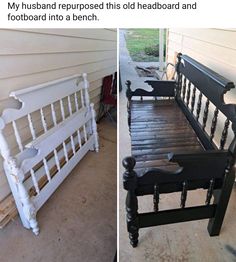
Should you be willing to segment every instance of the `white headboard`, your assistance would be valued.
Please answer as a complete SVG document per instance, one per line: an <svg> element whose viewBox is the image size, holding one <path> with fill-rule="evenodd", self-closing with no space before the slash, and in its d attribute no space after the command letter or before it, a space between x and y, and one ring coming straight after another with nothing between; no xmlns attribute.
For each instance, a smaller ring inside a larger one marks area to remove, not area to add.
<svg viewBox="0 0 236 262"><path fill-rule="evenodd" d="M11 93L10 96L15 98L21 104L13 108L6 108L3 112L0 118L0 151L4 161L4 169L20 215L23 225L27 228L31 228L36 235L40 232L36 216L37 212L40 208L68 175L75 166L89 150L96 150L98 153L98 138L95 117L94 105L90 103L88 90L89 86L87 79L87 74L81 75L76 75L34 86ZM13 131L11 137L14 137L16 147L11 145L9 137L4 131L5 129Z"/></svg>

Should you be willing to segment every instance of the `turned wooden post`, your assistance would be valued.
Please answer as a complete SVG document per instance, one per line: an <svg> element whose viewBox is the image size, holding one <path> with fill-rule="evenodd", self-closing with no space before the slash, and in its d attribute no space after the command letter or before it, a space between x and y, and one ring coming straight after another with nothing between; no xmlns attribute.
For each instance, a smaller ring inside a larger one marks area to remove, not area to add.
<svg viewBox="0 0 236 262"><path fill-rule="evenodd" d="M17 165L16 160L12 157L11 157L9 148L7 142L4 137L1 130L0 131L0 143L1 147L0 148L0 152L4 159L4 164L7 168L8 178L11 179L10 183L14 185L15 189L14 193L17 193L19 197L20 201L16 203L18 207L20 207L19 211L23 222L26 227L30 226L31 227L34 234L38 235L39 233L39 229L38 224L36 218L36 210L25 187L23 183L24 177L24 175L22 171Z"/></svg>
<svg viewBox="0 0 236 262"><path fill-rule="evenodd" d="M138 243L139 232L138 215L138 202L137 197L135 193L135 189L137 188L137 177L136 173L133 169L136 163L135 159L132 157L126 157L123 161L122 163L126 170L123 175L123 181L124 189L128 191L127 193L126 202L126 208L127 216L126 214L127 225L127 229L129 233L130 242L133 247L136 247Z"/></svg>
<svg viewBox="0 0 236 262"><path fill-rule="evenodd" d="M208 227L208 231L210 235L211 236L215 236L219 235L223 221L228 204L233 186L235 181L235 167L234 169L236 154L236 135L230 145L228 152L229 151L228 163L226 167L222 189L214 192L214 202L217 206L215 214L215 216L209 220ZM236 126L233 125L233 129L235 136L236 134Z"/></svg>
<svg viewBox="0 0 236 262"><path fill-rule="evenodd" d="M126 95L128 102L127 100L127 105L128 121L129 130L130 132L131 118L131 111L130 104L132 96L131 83L130 79L129 81L128 79L126 82L127 89L126 91Z"/></svg>
<svg viewBox="0 0 236 262"><path fill-rule="evenodd" d="M94 136L94 148L96 152L99 152L99 146L98 135L97 130L96 117L96 113L94 109L94 105L92 102L90 105L90 108L92 116L91 124L92 132Z"/></svg>
<svg viewBox="0 0 236 262"><path fill-rule="evenodd" d="M182 54L180 53L178 53L177 58L178 61L176 65L177 78L177 82L175 96L176 98L180 99L181 95L182 83L182 75L179 70L179 69L181 62L181 58Z"/></svg>

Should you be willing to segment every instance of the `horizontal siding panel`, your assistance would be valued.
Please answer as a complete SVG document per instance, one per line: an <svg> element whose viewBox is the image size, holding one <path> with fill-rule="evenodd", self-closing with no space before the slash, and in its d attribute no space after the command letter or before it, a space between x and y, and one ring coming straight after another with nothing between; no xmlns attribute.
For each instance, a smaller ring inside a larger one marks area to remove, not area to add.
<svg viewBox="0 0 236 262"><path fill-rule="evenodd" d="M102 51L104 52L90 53L86 52L80 53L71 53L49 54L20 55L6 56L0 56L0 62L1 60L0 69L0 79L19 76L24 75L37 73L54 70L62 69L67 67L71 67L97 62L101 62L111 60L116 60L116 51Z"/></svg>
<svg viewBox="0 0 236 262"><path fill-rule="evenodd" d="M181 45L182 41L182 37L183 39L182 35L179 34L174 32L169 32L169 40L171 40L171 41Z"/></svg>
<svg viewBox="0 0 236 262"><path fill-rule="evenodd" d="M116 42L99 40L78 38L72 37L66 37L54 35L50 35L33 33L17 31L5 30L0 30L1 39L0 50L0 55L21 54L55 53L62 52L82 52L89 51L96 52L94 51L112 50L116 50Z"/></svg>
<svg viewBox="0 0 236 262"><path fill-rule="evenodd" d="M15 29L15 30L23 32L39 33L44 34L56 35L61 36L74 37L90 39L102 40L111 41L115 41L116 43L117 38L117 34L116 30L98 29L39 29L33 28L35 29Z"/></svg>
<svg viewBox="0 0 236 262"><path fill-rule="evenodd" d="M81 65L57 70L47 71L30 75L27 75L11 78L0 80L0 86L2 87L0 90L0 95L1 99L6 99L11 91L14 91L34 85L68 76L68 75L81 74L85 72L89 74L97 71L101 71L105 73L104 75L107 75L116 71L111 71L111 67L114 70L116 67L116 61L111 60ZM88 74L88 79L90 80L89 76ZM96 79L92 79L92 81Z"/></svg>
<svg viewBox="0 0 236 262"><path fill-rule="evenodd" d="M212 43L216 45L217 45L233 49L235 50L236 48L236 44L235 46L236 40L236 35L234 30L214 29L190 29L184 28L186 29L181 28L178 28L174 29L170 29L170 33L173 33L185 36L205 42Z"/></svg>
<svg viewBox="0 0 236 262"><path fill-rule="evenodd" d="M209 59L217 60L224 63L232 66L236 66L236 49L230 49L226 47L219 46L211 43L205 42L200 41L192 38L184 37L183 42L183 50L186 48L197 51L200 54L208 56ZM219 54L224 54L222 55Z"/></svg>

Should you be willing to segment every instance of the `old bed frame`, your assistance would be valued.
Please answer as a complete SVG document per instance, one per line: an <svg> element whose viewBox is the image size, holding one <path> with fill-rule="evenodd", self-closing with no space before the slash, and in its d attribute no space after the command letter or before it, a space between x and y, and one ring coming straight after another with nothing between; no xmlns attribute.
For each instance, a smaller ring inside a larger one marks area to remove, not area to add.
<svg viewBox="0 0 236 262"><path fill-rule="evenodd" d="M39 234L39 226L36 217L37 212L62 182L70 173L75 166L89 150L94 150L98 152L98 137L95 116L94 104L90 103L88 90L89 86L87 79L87 74L75 75L24 89L10 93L10 97L14 98L9 107L4 110L0 118L0 151L4 161L4 169L22 222L25 228L32 229L35 235ZM14 147L15 143L18 147Z"/></svg>
<svg viewBox="0 0 236 262"><path fill-rule="evenodd" d="M127 229L129 233L130 242L133 247L137 247L140 228L209 218L208 229L210 236L219 235L232 189L235 179L235 172L234 168L236 152L236 104L224 104L224 94L235 87L233 83L186 55L178 54L178 61L176 67L177 81L146 81L153 87L152 91L141 89L131 90L131 82L127 80L128 116L128 123L130 131L132 146L132 156L124 158L123 165L126 170L123 176L123 185L127 193L126 203L127 219ZM161 112L165 112L160 103L168 103L172 102L184 116L196 137L195 144L199 149L189 150L178 142L168 137L169 132L176 139L175 133L178 129L178 119L170 119L168 125L176 127L173 132L165 131L165 119L160 119ZM159 211L159 194L171 192L181 192L180 208ZM207 190L205 203L201 205L186 207L187 191L196 189L203 189ZM165 170L165 167L153 166L147 168L145 159L150 157L159 156L164 152L168 152L170 146L167 162L175 165L173 170ZM154 212L138 213L138 196L153 195ZM217 123L219 114L223 115L225 120L221 129L222 134L218 144L214 140L215 134L218 129ZM139 118L145 118L145 104L149 111L155 109L156 115L152 115L152 120L147 114L145 122L137 122ZM148 133L152 132L152 138L145 146L152 150L144 150L142 146ZM226 142L228 133L230 128L234 137L226 149ZM213 115L207 132L206 125L209 120L209 107L213 108ZM148 97L155 97L156 99L148 102L144 99ZM136 159L143 159L143 163L139 161L136 169ZM161 143L161 138L164 142L162 148L157 148ZM174 152L170 149L175 148L175 142L178 150ZM205 97L205 102L203 107L203 97ZM151 127L155 130L150 131ZM134 100L138 98L139 102ZM214 195L214 201L211 200Z"/></svg>

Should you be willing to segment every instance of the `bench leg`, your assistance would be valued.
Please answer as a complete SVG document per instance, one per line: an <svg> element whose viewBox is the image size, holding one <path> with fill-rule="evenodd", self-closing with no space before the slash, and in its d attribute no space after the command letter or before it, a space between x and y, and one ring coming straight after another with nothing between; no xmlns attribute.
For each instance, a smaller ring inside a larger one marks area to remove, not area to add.
<svg viewBox="0 0 236 262"><path fill-rule="evenodd" d="M129 233L130 242L133 247L136 247L138 244L139 231L138 222L138 214L137 209L138 211L138 205L137 196L136 196L134 191L128 191L126 201L127 220L127 229Z"/></svg>
<svg viewBox="0 0 236 262"><path fill-rule="evenodd" d="M209 220L208 227L208 231L210 235L211 236L215 236L219 235L223 221L232 190L234 184L235 178L235 174L233 169L229 172L226 171L224 182L222 189L215 193L214 196L214 203L217 204L216 212L214 217Z"/></svg>
<svg viewBox="0 0 236 262"><path fill-rule="evenodd" d="M139 230L138 217L138 201L137 197L135 193L135 189L137 188L137 176L134 170L133 170L136 163L135 159L132 157L126 157L122 162L126 170L123 175L123 181L124 189L127 190L126 204L126 208L127 216L126 214L127 222L127 229L129 233L130 242L133 247L136 247L138 243Z"/></svg>

